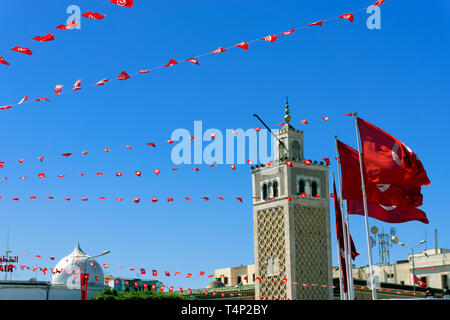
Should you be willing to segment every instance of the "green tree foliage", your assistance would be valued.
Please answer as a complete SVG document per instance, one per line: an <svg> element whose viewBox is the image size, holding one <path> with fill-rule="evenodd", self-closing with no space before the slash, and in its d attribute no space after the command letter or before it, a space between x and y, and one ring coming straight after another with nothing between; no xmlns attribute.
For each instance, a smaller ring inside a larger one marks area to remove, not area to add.
<svg viewBox="0 0 450 320"><path fill-rule="evenodd" d="M118 292L114 289L108 288L110 287L105 287L103 292L96 295L90 297L90 300L194 300L186 295L174 293L157 292L149 290L143 291Z"/></svg>

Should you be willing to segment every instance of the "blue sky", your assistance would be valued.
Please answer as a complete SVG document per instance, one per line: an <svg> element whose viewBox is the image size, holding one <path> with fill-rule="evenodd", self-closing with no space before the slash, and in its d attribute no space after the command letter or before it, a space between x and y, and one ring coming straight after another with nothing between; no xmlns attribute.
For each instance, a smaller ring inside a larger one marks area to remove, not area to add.
<svg viewBox="0 0 450 320"><path fill-rule="evenodd" d="M393 225L370 221L381 229L396 228L401 241L413 245L427 236L427 248L434 247L433 230L439 229L439 247L450 247L450 239L445 232L448 223L447 182L450 176L445 167L450 152L447 147L449 107L448 74L448 27L444 22L448 17L450 5L442 1L428 2L425 11L422 1L386 1L381 7L381 30L370 30L365 26L368 15L363 11L355 15L355 22L336 20L296 32L273 43L256 42L246 51L237 48L223 53L199 58L200 66L184 63L100 87L86 87L104 78L115 78L123 69L130 73L167 63L170 58L181 60L216 49L255 39L369 6L373 1L185 1L155 2L136 0L132 10L107 3L91 10L107 14L105 19L96 21L83 18L80 30L55 30L67 20L66 8L75 1L51 0L35 2L20 0L5 2L0 13L2 40L0 53L12 66L1 66L0 105L15 103L28 94L31 98L20 106L1 112L0 161L7 162L0 175L12 178L0 185L2 216L0 227L0 248L6 249L6 232L10 229L10 248L17 252L62 258L73 250L77 242L91 255L109 248L111 254L98 260L102 263L197 274L200 269L210 274L213 269L253 263L253 223L251 201L202 201L202 195L251 198L251 176L249 166L210 168L204 165L195 173L188 164L176 173L165 171L173 167L170 158L171 146L165 142L178 127L193 130L193 121L202 120L204 128L230 129L260 127L253 116L256 112L273 128L282 121L285 97L289 96L293 126L304 129L306 158L317 160L335 157L334 134L351 146L356 147L354 122L343 114L356 111L364 118L402 140L419 155L430 177L431 185L423 188L425 210L430 221L429 226L416 222ZM363 216L350 217L350 228L358 251L357 266L368 263ZM209 280L195 275L191 280L163 282L184 287L205 287ZM394 247L391 251L391 262L406 258L406 248ZM26 40L50 32L55 34L55 41L44 43ZM16 45L29 47L35 54L28 56L8 50ZM173 204L149 202L151 196L176 198ZM96 6L93 1L76 1L83 13ZM52 90L56 84L63 84L67 94L55 97ZM94 200L103 194L109 198L123 195L125 202ZM72 83L82 78L82 90L71 94ZM333 211L331 217L333 256L336 250ZM17 271L15 279L28 279L34 273ZM65 196L79 199L85 196L89 198L88 202L62 200ZM22 256L20 263L32 265L34 259ZM31 195L60 198L28 200ZM135 196L148 199L135 205L131 200ZM113 270L115 275L132 276L131 272ZM33 102L37 97L48 97L52 102ZM135 169L146 173L139 179L132 175ZM36 174L44 171L49 178L37 180ZM157 178L151 171L157 167L163 171ZM113 177L114 171L124 171L123 178ZM154 141L158 149L148 148L145 143ZM59 155L66 152L74 153L69 160ZM61 172L72 176L61 179L54 177ZM190 204L181 199L189 195L194 199ZM109 176L95 177L97 171L106 172ZM324 116L331 116L327 124L320 120ZM301 119L308 119L309 125L300 125ZM46 157L41 164L36 158L42 155ZM18 176L30 176L29 180L19 180ZM89 156L80 155L83 150L89 150ZM334 161L329 171L337 171ZM12 196L25 198L12 202Z"/></svg>

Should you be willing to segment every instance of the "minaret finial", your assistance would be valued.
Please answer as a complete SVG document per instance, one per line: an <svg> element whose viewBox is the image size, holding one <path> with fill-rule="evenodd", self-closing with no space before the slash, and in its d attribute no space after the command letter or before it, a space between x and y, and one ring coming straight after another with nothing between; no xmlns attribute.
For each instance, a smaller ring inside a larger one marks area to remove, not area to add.
<svg viewBox="0 0 450 320"><path fill-rule="evenodd" d="M290 111L289 110L288 97L286 97L286 103L285 107L286 107L285 111L286 115L285 114L284 118L285 121L288 125L291 119L290 115L289 117L289 113Z"/></svg>

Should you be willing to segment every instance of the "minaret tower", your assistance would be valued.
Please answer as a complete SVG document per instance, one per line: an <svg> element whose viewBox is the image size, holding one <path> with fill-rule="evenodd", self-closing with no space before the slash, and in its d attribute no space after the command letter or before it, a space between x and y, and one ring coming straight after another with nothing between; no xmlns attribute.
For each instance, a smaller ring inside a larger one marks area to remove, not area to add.
<svg viewBox="0 0 450 320"><path fill-rule="evenodd" d="M333 299L332 285L331 251L328 167L321 162L315 161L308 166L304 161L303 131L296 130L290 123L291 119L288 101L286 101L284 118L285 124L276 135L281 142L270 165L263 164L252 167L253 202L254 247L256 274L259 278L266 281L256 281L255 299L293 299L320 300Z"/></svg>

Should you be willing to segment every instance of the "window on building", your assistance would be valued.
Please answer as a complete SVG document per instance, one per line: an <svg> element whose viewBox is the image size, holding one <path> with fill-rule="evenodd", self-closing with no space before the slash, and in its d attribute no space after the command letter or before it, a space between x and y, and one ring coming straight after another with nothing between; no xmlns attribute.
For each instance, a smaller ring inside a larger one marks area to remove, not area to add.
<svg viewBox="0 0 450 320"><path fill-rule="evenodd" d="M304 180L300 180L299 183L299 194L304 193L305 191L305 182Z"/></svg>
<svg viewBox="0 0 450 320"><path fill-rule="evenodd" d="M224 280L224 284L227 285L228 283L228 277L225 277Z"/></svg>
<svg viewBox="0 0 450 320"><path fill-rule="evenodd" d="M403 285L406 283L404 281L400 281L400 284Z"/></svg>
<svg viewBox="0 0 450 320"><path fill-rule="evenodd" d="M316 181L313 181L311 185L311 196L314 197L318 194L318 185Z"/></svg>
<svg viewBox="0 0 450 320"><path fill-rule="evenodd" d="M241 283L242 279L241 276L238 276L237 278L237 282L238 284Z"/></svg>
<svg viewBox="0 0 450 320"><path fill-rule="evenodd" d="M420 277L420 281L421 280L427 284L428 287L428 277L424 276L425 277Z"/></svg>
<svg viewBox="0 0 450 320"><path fill-rule="evenodd" d="M269 182L268 185L268 191L269 197L273 197L273 186L271 182Z"/></svg>
<svg viewBox="0 0 450 320"><path fill-rule="evenodd" d="M255 273L253 273L252 280L253 278L253 282L254 282L256 278L255 277Z"/></svg>
<svg viewBox="0 0 450 320"><path fill-rule="evenodd" d="M298 141L294 141L291 146L291 152L293 159L300 159L300 145Z"/></svg>
<svg viewBox="0 0 450 320"><path fill-rule="evenodd" d="M279 182L275 181L273 183L273 197L278 197L278 183Z"/></svg>
<svg viewBox="0 0 450 320"><path fill-rule="evenodd" d="M267 199L268 197L268 191L267 184L263 184L263 189L262 187L263 193L263 199Z"/></svg>
<svg viewBox="0 0 450 320"><path fill-rule="evenodd" d="M448 287L449 283L448 282L448 274L445 274L441 275L441 286L443 289Z"/></svg>

